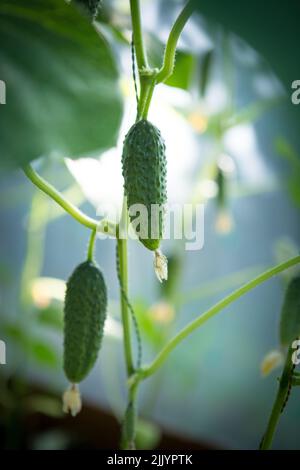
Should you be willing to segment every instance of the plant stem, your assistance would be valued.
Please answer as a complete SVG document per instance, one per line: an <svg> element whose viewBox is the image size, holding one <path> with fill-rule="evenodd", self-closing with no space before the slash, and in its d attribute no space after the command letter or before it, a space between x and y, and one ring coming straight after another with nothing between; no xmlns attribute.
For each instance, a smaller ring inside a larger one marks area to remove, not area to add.
<svg viewBox="0 0 300 470"><path fill-rule="evenodd" d="M148 64L146 52L144 45L142 30L141 17L140 4L139 0L130 0L130 4L132 24L133 36L136 55L138 67L139 70L148 68Z"/></svg>
<svg viewBox="0 0 300 470"><path fill-rule="evenodd" d="M141 91L139 110L140 117L143 119L147 119L148 113L152 98L156 82L155 81L155 77L151 77L150 81L149 83L149 78L146 83L143 76L142 78L141 76Z"/></svg>
<svg viewBox="0 0 300 470"><path fill-rule="evenodd" d="M128 399L128 403L123 422L122 437L121 447L125 450L135 450L136 427L138 415L137 412L137 405L138 387L140 382L138 378L137 380L132 381L129 385Z"/></svg>
<svg viewBox="0 0 300 470"><path fill-rule="evenodd" d="M96 238L97 232L96 230L93 230L91 233L88 247L87 260L91 262L93 262L94 258L94 251Z"/></svg>
<svg viewBox="0 0 300 470"><path fill-rule="evenodd" d="M287 261L279 264L263 273L247 283L227 296L212 307L185 327L174 337L167 344L148 367L141 369L140 373L143 377L147 377L151 375L160 367L177 345L183 341L188 336L203 324L233 302L260 284L281 272L299 263L300 263L300 256L297 256Z"/></svg>
<svg viewBox="0 0 300 470"><path fill-rule="evenodd" d="M168 39L165 50L162 68L159 71L156 78L157 83L163 82L172 75L175 63L175 58L177 43L180 35L186 23L192 14L194 9L192 0L190 0L186 5L176 20L173 26Z"/></svg>
<svg viewBox="0 0 300 470"><path fill-rule="evenodd" d="M39 175L34 170L31 165L26 165L28 166L23 167L23 171L30 180L36 186L42 191L49 196L69 214L80 223L90 229L98 231L112 236L116 236L116 226L112 222L104 220L100 222L86 215L70 202L57 190L52 185Z"/></svg>
<svg viewBox="0 0 300 470"><path fill-rule="evenodd" d="M265 434L260 445L260 450L266 450L271 448L272 443L273 439L279 420L280 416L284 409L290 392L290 388L292 385L292 376L294 365L292 361L292 357L294 350L290 345L287 355L282 375L280 379L279 386L275 400L273 406L267 427Z"/></svg>
<svg viewBox="0 0 300 470"><path fill-rule="evenodd" d="M134 370L131 347L131 336L130 317L128 312L128 308L126 300L123 294L123 289L127 294L128 288L127 258L127 240L118 238L117 242L118 246L118 252L120 268L120 275L122 286L120 286L120 293L121 309L123 329L124 345L124 349L127 372L128 377L130 377Z"/></svg>
<svg viewBox="0 0 300 470"><path fill-rule="evenodd" d="M120 294L121 310L123 329L124 345L124 349L127 373L127 376L130 377L134 371L134 366L132 354L131 337L130 316L128 310L127 297L128 299L128 271L127 248L127 226L128 224L127 217L128 219L126 198L124 196L121 218L120 225L118 226L117 235L118 265L118 275L120 283Z"/></svg>

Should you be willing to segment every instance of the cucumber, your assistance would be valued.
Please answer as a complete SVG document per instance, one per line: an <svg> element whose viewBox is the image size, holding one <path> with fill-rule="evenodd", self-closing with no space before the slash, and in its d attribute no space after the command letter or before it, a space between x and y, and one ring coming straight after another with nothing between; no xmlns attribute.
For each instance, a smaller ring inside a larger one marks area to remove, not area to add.
<svg viewBox="0 0 300 470"><path fill-rule="evenodd" d="M107 302L107 292L105 282L102 273L95 263L89 261L85 261L76 268L67 282L64 310L64 370L67 377L70 382L75 384L80 382L84 379L95 364L101 344L106 316Z"/></svg>
<svg viewBox="0 0 300 470"><path fill-rule="evenodd" d="M146 248L153 251L158 249L163 235L164 221L164 206L167 200L166 177L166 166L165 143L158 128L148 121L143 119L133 125L126 136L124 141L122 159L122 171L124 179L124 188L130 219L133 223L137 216L132 209L136 204L142 204L147 212L143 213L143 217L139 217L140 221L139 225L135 228L140 240Z"/></svg>

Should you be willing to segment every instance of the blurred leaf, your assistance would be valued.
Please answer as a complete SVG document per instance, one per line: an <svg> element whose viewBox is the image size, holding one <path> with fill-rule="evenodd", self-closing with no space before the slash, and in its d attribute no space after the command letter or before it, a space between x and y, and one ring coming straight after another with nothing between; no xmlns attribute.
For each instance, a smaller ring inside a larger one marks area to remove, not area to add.
<svg viewBox="0 0 300 470"><path fill-rule="evenodd" d="M268 111L281 102L281 98L277 98L275 99L265 100L261 100L257 102L253 103L237 112L233 115L230 118L226 124L226 128L230 128L238 125L252 123L258 119L263 116L264 113Z"/></svg>
<svg viewBox="0 0 300 470"><path fill-rule="evenodd" d="M199 2L195 0L195 6L200 14L204 15L225 27L227 30L232 31L242 38L255 49L260 52L271 65L273 69L282 81L290 94L292 81L300 76L300 61L295 59L295 53L288 53L295 50L295 44L299 44L300 32L298 23L300 12L300 3L295 1L285 3L279 0L273 0L271 11L269 3L258 0L247 1L243 0L206 0ZM290 105L299 113L300 107Z"/></svg>
<svg viewBox="0 0 300 470"><path fill-rule="evenodd" d="M174 252L166 255L168 260L168 279L164 282L159 284L159 286L161 297L169 300L173 299L173 296L177 294L178 284L182 268L183 260L182 256L178 252L174 250Z"/></svg>
<svg viewBox="0 0 300 470"><path fill-rule="evenodd" d="M299 155L291 144L283 137L278 137L275 141L275 148L279 155L284 158L291 163L293 167L297 167L299 171L300 167L300 159Z"/></svg>
<svg viewBox="0 0 300 470"><path fill-rule="evenodd" d="M139 299L135 301L133 306L136 314L139 326L141 330L142 334L153 346L157 346L161 345L165 338L164 330L161 325L157 325L148 314L149 307L143 300Z"/></svg>
<svg viewBox="0 0 300 470"><path fill-rule="evenodd" d="M196 62L194 56L188 53L178 50L176 54L176 59L174 71L172 75L166 80L165 84L171 86L179 88L186 90L189 90L193 76L195 68Z"/></svg>
<svg viewBox="0 0 300 470"><path fill-rule="evenodd" d="M275 260L276 264L282 263L298 255L300 251L298 246L288 237L283 237L276 241L274 248ZM287 282L290 281L294 276L295 278L298 274L300 275L300 265L296 265L284 271L279 275Z"/></svg>
<svg viewBox="0 0 300 470"><path fill-rule="evenodd" d="M286 290L283 304L281 313L280 328L280 341L283 346L289 346L296 338L300 336L300 275L291 280Z"/></svg>
<svg viewBox="0 0 300 470"><path fill-rule="evenodd" d="M53 368L57 367L59 363L59 359L57 354L54 348L47 343L48 340L46 338L43 340L31 337L27 343L27 350L31 358L35 360L38 364L46 366Z"/></svg>
<svg viewBox="0 0 300 470"><path fill-rule="evenodd" d="M37 315L37 321L41 324L45 326L61 332L63 328L63 307L61 302L56 301L52 301L48 307L38 310Z"/></svg>
<svg viewBox="0 0 300 470"><path fill-rule="evenodd" d="M22 329L19 324L9 323L8 322L4 324L3 323L2 328L3 334L9 339L16 343L18 345L22 347L24 347L26 343L26 337Z"/></svg>
<svg viewBox="0 0 300 470"><path fill-rule="evenodd" d="M289 191L291 197L296 205L296 206L300 208L300 173L297 175L293 175L288 181L287 187Z"/></svg>
<svg viewBox="0 0 300 470"><path fill-rule="evenodd" d="M52 368L57 367L60 361L59 357L55 349L52 345L48 344L49 340L46 338L42 339L38 337L31 335L20 325L11 323L5 323L2 327L3 334L9 339L22 349L28 357L32 359L36 362L41 365L47 366Z"/></svg>
<svg viewBox="0 0 300 470"><path fill-rule="evenodd" d="M62 405L61 400L50 396L42 395L35 395L29 397L26 401L27 406L31 412L36 412L41 413L48 416L55 418L59 418L63 416Z"/></svg>
<svg viewBox="0 0 300 470"><path fill-rule="evenodd" d="M107 43L84 16L73 6L61 0L27 0L25 5L23 0L2 0L0 4L0 44L1 79L6 83L6 104L1 106L0 123L0 136L2 151L1 165L8 167L24 164L35 158L48 155L52 152L76 158L94 152L98 152L115 144L122 113L122 106L118 84L118 73Z"/></svg>
<svg viewBox="0 0 300 470"><path fill-rule="evenodd" d="M212 50L208 50L204 55L201 61L200 70L200 92L202 97L204 97L206 93L207 87L208 87L211 74L211 71L213 63L214 55L214 51Z"/></svg>
<svg viewBox="0 0 300 470"><path fill-rule="evenodd" d="M196 61L195 57L191 54L181 50L177 50L176 55L176 61L174 70L172 76L164 82L167 85L187 90L189 89L196 65ZM151 66L159 68L162 66L163 57L164 53L164 46L159 39L152 34L148 33L146 37L147 48L148 52L149 60Z"/></svg>

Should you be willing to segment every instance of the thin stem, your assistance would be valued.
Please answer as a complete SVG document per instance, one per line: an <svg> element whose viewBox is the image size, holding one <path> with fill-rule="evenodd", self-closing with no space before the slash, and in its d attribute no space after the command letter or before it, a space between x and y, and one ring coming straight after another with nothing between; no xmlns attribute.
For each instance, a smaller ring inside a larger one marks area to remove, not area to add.
<svg viewBox="0 0 300 470"><path fill-rule="evenodd" d="M91 233L88 247L87 260L91 262L93 262L94 258L94 251L96 238L97 232L96 230L93 230Z"/></svg>
<svg viewBox="0 0 300 470"><path fill-rule="evenodd" d="M132 24L133 36L135 48L138 67L139 71L142 69L148 68L148 64L146 52L144 45L142 30L141 17L140 4L139 0L130 0L130 4Z"/></svg>
<svg viewBox="0 0 300 470"><path fill-rule="evenodd" d="M118 273L120 284L120 293L121 311L123 328L124 346L124 351L128 378L130 377L134 371L134 366L132 354L131 339L131 333L130 316L128 310L128 306L126 297L128 298L128 281L127 238L122 236L124 234L120 234L120 230L127 230L127 213L126 198L124 197L120 226L118 228L117 240L118 260ZM126 296L123 295L125 291Z"/></svg>
<svg viewBox="0 0 300 470"><path fill-rule="evenodd" d="M292 387L292 377L293 369L295 366L292 361L292 357L294 350L290 345L287 355L284 367L281 378L279 383L279 387L277 393L273 406L267 427L265 434L260 445L260 450L266 450L271 448L272 443L274 436L279 420L280 416L284 409L289 396L291 385Z"/></svg>
<svg viewBox="0 0 300 470"><path fill-rule="evenodd" d="M173 338L169 342L162 350L148 367L143 368L140 373L141 373L143 377L147 377L151 375L160 367L177 345L198 328L230 304L257 286L262 283L281 272L299 263L300 263L300 256L297 256L266 271L227 296L189 324L184 328Z"/></svg>
<svg viewBox="0 0 300 470"><path fill-rule="evenodd" d="M172 75L175 63L175 59L176 49L179 37L186 23L192 14L194 9L192 0L190 0L186 5L176 20L173 26L171 31L166 45L162 67L158 73L156 78L158 83L163 82Z"/></svg>
<svg viewBox="0 0 300 470"><path fill-rule="evenodd" d="M147 119L148 113L152 98L156 82L155 81L155 77L153 77L150 83L147 83L147 86L142 87L143 91L143 95L141 95L139 112L142 119Z"/></svg>
<svg viewBox="0 0 300 470"><path fill-rule="evenodd" d="M26 165L28 166L23 167L23 171L30 180L36 186L42 191L49 196L69 214L80 223L90 229L98 231L112 236L116 236L116 225L109 221L103 220L99 223L97 220L93 219L85 214L70 202L57 190L52 185L39 175L34 170L31 165Z"/></svg>

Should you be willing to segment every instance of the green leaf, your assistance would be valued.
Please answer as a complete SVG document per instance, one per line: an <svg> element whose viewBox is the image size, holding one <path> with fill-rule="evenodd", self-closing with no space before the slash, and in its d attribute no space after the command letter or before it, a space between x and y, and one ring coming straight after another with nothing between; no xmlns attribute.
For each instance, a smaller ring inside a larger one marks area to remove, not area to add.
<svg viewBox="0 0 300 470"><path fill-rule="evenodd" d="M27 357L32 359L37 363L41 365L53 368L57 367L59 364L59 357L55 350L51 344L49 344L49 339L45 338L42 339L38 337L31 335L26 331L21 326L16 323L6 323L2 325L2 330L5 336L15 343L14 344L24 351Z"/></svg>
<svg viewBox="0 0 300 470"><path fill-rule="evenodd" d="M42 339L30 338L27 344L27 348L29 356L33 359L39 364L45 366L53 368L57 367L59 363L59 358L53 347L47 344L48 339Z"/></svg>
<svg viewBox="0 0 300 470"><path fill-rule="evenodd" d="M250 2L246 0L207 0L198 1L194 0L195 7L199 13L215 21L242 38L255 49L260 52L265 59L270 63L273 69L287 89L289 94L291 93L291 82L300 77L300 61L295 59L295 44L299 44L300 34L299 25L300 5L298 1L286 2L279 0L273 0L271 11L270 8L270 3L259 0L253 0ZM300 113L300 106L296 107L291 104Z"/></svg>
<svg viewBox="0 0 300 470"><path fill-rule="evenodd" d="M37 313L37 321L41 324L45 326L61 332L63 327L63 310L62 303L57 301L52 301L48 307L40 309Z"/></svg>
<svg viewBox="0 0 300 470"><path fill-rule="evenodd" d="M214 56L214 51L212 50L208 50L204 55L201 61L200 72L200 93L202 97L204 97L206 93L210 78L213 64Z"/></svg>
<svg viewBox="0 0 300 470"><path fill-rule="evenodd" d="M81 15L77 8L61 0L27 0L25 5L24 0L0 0L0 49L1 77L6 86L6 104L0 106L0 136L2 157L0 166L12 167L26 163L40 156L44 156L54 153L75 158L102 151L115 144L122 115L122 104L118 83L118 73L109 46L101 35L94 28L88 19Z"/></svg>
<svg viewBox="0 0 300 470"><path fill-rule="evenodd" d="M26 404L30 411L39 413L55 418L59 418L63 417L63 413L61 401L57 398L51 396L43 395L33 395L26 400Z"/></svg>
<svg viewBox="0 0 300 470"><path fill-rule="evenodd" d="M293 279L289 283L286 291L283 305L281 313L280 330L280 341L283 346L287 346L300 335L300 276L298 276Z"/></svg>
<svg viewBox="0 0 300 470"><path fill-rule="evenodd" d="M188 90L191 84L196 64L196 60L193 55L184 51L178 49L176 53L176 61L174 70L172 76L164 82L167 85L183 89ZM164 53L164 46L160 40L152 34L148 33L146 37L146 41L149 60L151 66L159 68L162 66L163 57Z"/></svg>

